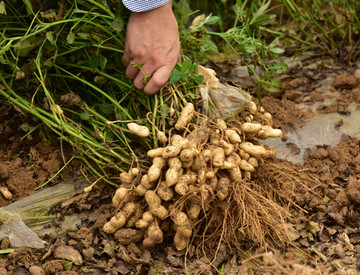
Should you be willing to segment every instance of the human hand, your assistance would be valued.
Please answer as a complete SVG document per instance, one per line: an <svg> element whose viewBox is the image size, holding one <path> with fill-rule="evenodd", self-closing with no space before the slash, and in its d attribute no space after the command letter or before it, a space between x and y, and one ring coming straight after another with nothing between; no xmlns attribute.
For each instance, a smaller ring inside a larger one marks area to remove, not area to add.
<svg viewBox="0 0 360 275"><path fill-rule="evenodd" d="M127 67L126 74L130 79L134 79L134 85L138 90L143 90L146 95L152 95L161 89L167 82L173 69L178 61L180 61L180 46L178 26L176 19L172 11L172 3L170 2L161 7L145 12L132 12L129 19L126 34L125 50L122 60L123 64ZM145 77L145 75L151 75L151 78ZM140 70L137 65L141 66Z"/></svg>

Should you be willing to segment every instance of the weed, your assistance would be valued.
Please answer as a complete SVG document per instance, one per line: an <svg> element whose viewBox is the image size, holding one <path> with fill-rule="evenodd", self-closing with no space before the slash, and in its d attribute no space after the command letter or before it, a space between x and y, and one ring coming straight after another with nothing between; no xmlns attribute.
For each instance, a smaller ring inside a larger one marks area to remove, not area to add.
<svg viewBox="0 0 360 275"><path fill-rule="evenodd" d="M177 64L173 70L170 77L170 82L175 85L180 81L180 83L184 83L186 88L192 88L198 85L203 83L204 79L203 75L198 75L198 69L197 65L187 58L182 64Z"/></svg>
<svg viewBox="0 0 360 275"><path fill-rule="evenodd" d="M261 103L261 89L271 92L279 92L282 88L281 81L272 74L284 73L288 68L285 63L278 61L268 64L268 59L271 57L277 58L285 50L277 47L281 33L275 32L266 27L275 21L275 14L268 14L271 1L238 1L232 6L234 14L234 21L231 27L224 32L219 31L215 31L213 26L220 25L219 29L223 28L223 24L219 24L221 17L209 15L200 15L194 18L189 28L184 28L185 19L189 19L189 15L186 17L184 13L192 14L189 6L186 6L186 1L179 1L177 5L180 18L184 18L180 25L183 54L191 59L200 61L206 58L211 58L211 55L220 53L218 47L214 40L219 39L229 48L235 52L238 57L247 67L250 74L255 76L258 82L258 97ZM276 37L268 43L262 35L266 32L270 33ZM257 74L257 68L261 70L261 74ZM250 3L250 8L247 7Z"/></svg>
<svg viewBox="0 0 360 275"><path fill-rule="evenodd" d="M317 50L322 54L326 54L339 59L350 62L357 59L360 55L360 38L359 40L360 26L359 14L360 8L360 2L356 0L346 0L324 1L320 0L310 1L300 0L302 1L282 0L282 2L294 23L295 23L299 33L296 38L301 43L300 47L307 46Z"/></svg>

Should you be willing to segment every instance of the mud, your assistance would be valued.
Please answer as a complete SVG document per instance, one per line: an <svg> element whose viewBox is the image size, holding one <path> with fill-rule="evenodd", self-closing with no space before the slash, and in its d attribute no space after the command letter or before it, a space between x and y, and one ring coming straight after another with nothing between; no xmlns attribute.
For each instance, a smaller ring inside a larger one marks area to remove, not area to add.
<svg viewBox="0 0 360 275"><path fill-rule="evenodd" d="M29 148L21 148L21 143L14 142L10 147L5 147L0 150L0 178L1 186L6 186L13 195L13 200L16 200L29 194L36 188L47 181L50 178L59 171L63 164L60 157L60 151L58 145L55 145L51 147L45 145L41 142L35 144ZM0 196L0 206L6 205L12 202ZM52 181L53 184L57 183L60 179L55 177Z"/></svg>

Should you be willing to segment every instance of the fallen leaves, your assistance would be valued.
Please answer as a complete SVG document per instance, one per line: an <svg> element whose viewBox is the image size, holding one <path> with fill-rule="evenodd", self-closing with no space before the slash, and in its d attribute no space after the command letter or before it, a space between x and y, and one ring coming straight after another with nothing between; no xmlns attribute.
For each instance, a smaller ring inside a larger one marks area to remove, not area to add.
<svg viewBox="0 0 360 275"><path fill-rule="evenodd" d="M81 254L76 250L73 247L65 245L61 245L57 247L56 247L53 253L55 259L62 259L67 260L72 262L76 265L82 265L83 262Z"/></svg>

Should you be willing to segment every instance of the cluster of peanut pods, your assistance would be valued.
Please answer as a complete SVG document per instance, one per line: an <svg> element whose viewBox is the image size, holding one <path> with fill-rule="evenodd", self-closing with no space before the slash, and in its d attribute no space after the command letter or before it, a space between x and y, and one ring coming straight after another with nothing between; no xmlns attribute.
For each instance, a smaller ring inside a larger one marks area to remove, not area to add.
<svg viewBox="0 0 360 275"><path fill-rule="evenodd" d="M127 172L121 174L120 179L123 184L115 193L113 200L113 206L119 211L104 225L103 230L107 233L112 234L124 228L131 228L141 231L143 235L143 244L146 249L163 242L165 232L167 236L173 235L173 241L177 250L182 250L186 248L193 233L194 226L207 209L202 202L206 200L225 200L229 195L231 184L244 182L242 180L251 180L252 174L258 166L261 159L274 156L274 151L265 148L257 139L265 139L269 137L278 137L282 135L282 130L272 128L272 116L254 103L250 102L242 118L235 123L225 121L219 117L209 118L202 121L202 125L189 131L189 126L195 114L194 107L190 102L184 107L175 125L176 133L170 137L159 131L158 138L164 146L147 151L148 157L152 159L152 164L146 173L140 173L138 168L132 168ZM138 128L143 132L137 134L143 137L150 133L141 126L132 124L128 126L135 134Z"/></svg>

